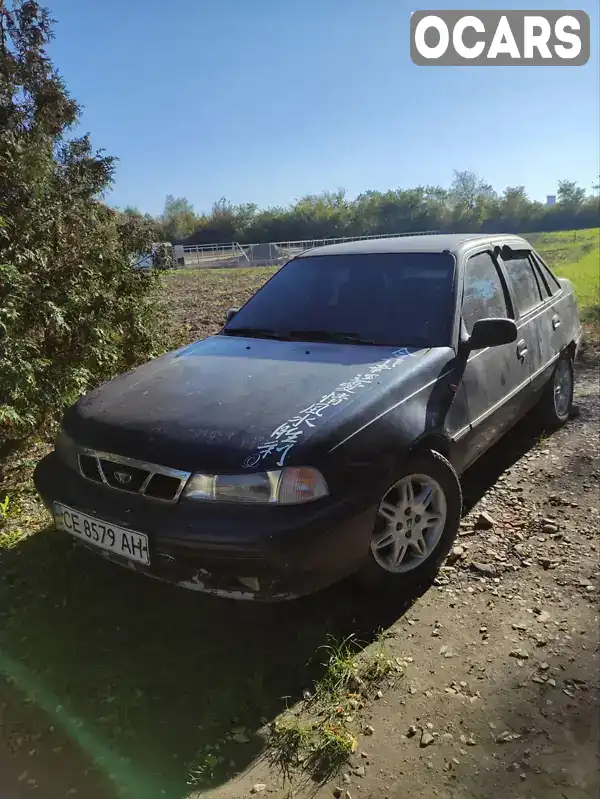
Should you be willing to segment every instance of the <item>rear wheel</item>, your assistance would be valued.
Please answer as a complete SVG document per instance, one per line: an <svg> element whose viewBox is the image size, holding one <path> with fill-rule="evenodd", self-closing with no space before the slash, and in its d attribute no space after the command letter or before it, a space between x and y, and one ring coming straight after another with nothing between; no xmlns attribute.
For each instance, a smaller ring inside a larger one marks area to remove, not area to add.
<svg viewBox="0 0 600 799"><path fill-rule="evenodd" d="M564 352L557 362L552 376L540 401L540 407L543 425L548 429L555 429L563 425L570 417L573 405L574 378L572 357L568 352Z"/></svg>
<svg viewBox="0 0 600 799"><path fill-rule="evenodd" d="M361 585L369 589L384 590L410 589L432 578L447 555L457 534L462 510L462 499L460 482L451 464L436 451L416 455L385 493L380 502L367 561L358 576Z"/></svg>

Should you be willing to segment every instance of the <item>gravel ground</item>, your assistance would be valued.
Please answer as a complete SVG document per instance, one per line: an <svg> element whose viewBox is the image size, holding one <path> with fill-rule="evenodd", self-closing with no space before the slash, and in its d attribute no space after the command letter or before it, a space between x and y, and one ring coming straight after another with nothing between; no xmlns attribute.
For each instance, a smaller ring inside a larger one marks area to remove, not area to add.
<svg viewBox="0 0 600 799"><path fill-rule="evenodd" d="M599 669L599 595L600 469L598 446L600 407L597 367L588 361L579 365L576 395L578 416L554 435L540 439L531 418L523 422L464 477L467 508L456 547L435 583L387 632L390 652L404 661L404 678L373 704L364 721L374 728L374 735L362 738L359 750L341 776L317 790L300 789L295 795L310 793L316 796L465 799L491 799L501 792L511 799L592 799L600 796ZM250 794L253 785L266 785L265 794L288 796L278 776L259 763L238 781L213 792L212 797L240 797Z"/></svg>

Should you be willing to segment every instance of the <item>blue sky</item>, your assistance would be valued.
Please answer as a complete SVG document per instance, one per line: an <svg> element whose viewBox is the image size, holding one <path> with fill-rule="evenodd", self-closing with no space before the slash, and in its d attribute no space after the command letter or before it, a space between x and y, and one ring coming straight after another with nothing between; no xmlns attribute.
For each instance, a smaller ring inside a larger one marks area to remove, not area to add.
<svg viewBox="0 0 600 799"><path fill-rule="evenodd" d="M589 189L599 171L599 112L598 1L504 0L492 8L581 9L591 14L592 58L584 67L417 67L409 56L409 21L412 10L458 7L452 2L415 3L409 0L172 0L45 0L58 24L50 52L72 95L84 106L80 130L90 132L95 145L120 158L111 204L136 206L153 214L161 211L166 193L187 197L198 211L209 210L213 201L223 196L233 202L254 202L261 206L286 204L307 193L345 188L351 196L366 190L433 184L450 185L453 169L473 169L500 190L507 185L524 184L535 200L555 191L558 179L569 177ZM490 8L490 1L470 0L465 9Z"/></svg>

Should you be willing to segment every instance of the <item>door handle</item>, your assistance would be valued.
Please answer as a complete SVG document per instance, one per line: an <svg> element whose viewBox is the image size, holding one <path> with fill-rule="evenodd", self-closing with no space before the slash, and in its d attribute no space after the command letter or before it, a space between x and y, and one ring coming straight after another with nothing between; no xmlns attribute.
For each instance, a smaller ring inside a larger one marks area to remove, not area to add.
<svg viewBox="0 0 600 799"><path fill-rule="evenodd" d="M520 359L524 359L526 356L528 350L527 345L524 339L521 339L517 344L517 357Z"/></svg>
<svg viewBox="0 0 600 799"><path fill-rule="evenodd" d="M560 326L561 322L560 316L556 313L552 318L552 324L553 330L555 330Z"/></svg>

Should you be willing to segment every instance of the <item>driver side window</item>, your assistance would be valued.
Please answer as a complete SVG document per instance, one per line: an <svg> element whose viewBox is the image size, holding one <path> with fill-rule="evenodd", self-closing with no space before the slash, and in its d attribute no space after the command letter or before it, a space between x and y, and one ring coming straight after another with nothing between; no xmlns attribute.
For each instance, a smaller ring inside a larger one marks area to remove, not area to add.
<svg viewBox="0 0 600 799"><path fill-rule="evenodd" d="M476 321L487 318L513 318L502 277L496 264L489 253L483 252L468 258L465 269L462 311L462 317L467 333L470 335Z"/></svg>

